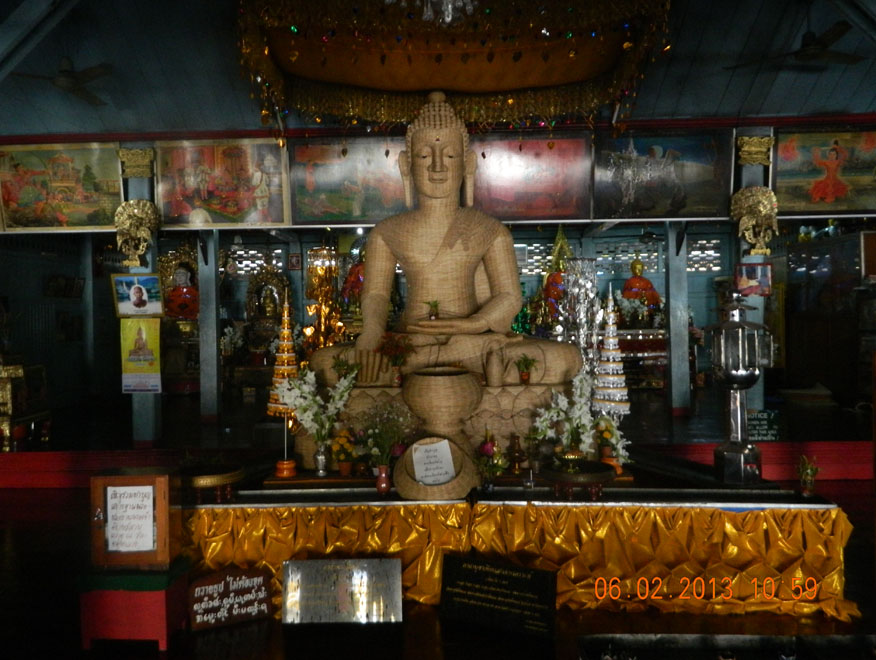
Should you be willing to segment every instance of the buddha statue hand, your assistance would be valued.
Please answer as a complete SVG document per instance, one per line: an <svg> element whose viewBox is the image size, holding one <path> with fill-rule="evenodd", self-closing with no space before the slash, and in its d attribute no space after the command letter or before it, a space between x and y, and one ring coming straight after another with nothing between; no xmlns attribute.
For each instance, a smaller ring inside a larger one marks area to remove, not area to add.
<svg viewBox="0 0 876 660"><path fill-rule="evenodd" d="M466 318L458 318L427 320L421 320L407 326L406 331L408 332L432 335L454 335L465 334L469 335L480 334L489 330L489 324L484 320L473 316Z"/></svg>
<svg viewBox="0 0 876 660"><path fill-rule="evenodd" d="M373 350L361 350L357 348L353 351L354 357L354 362L359 365L359 370L357 376L357 382L363 384L375 383L382 380L381 376L387 374L389 370L389 363L384 356Z"/></svg>

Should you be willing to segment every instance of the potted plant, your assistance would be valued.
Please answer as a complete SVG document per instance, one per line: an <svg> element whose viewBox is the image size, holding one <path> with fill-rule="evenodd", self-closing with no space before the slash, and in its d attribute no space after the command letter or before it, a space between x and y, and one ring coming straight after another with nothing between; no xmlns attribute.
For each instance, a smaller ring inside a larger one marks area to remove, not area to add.
<svg viewBox="0 0 876 660"><path fill-rule="evenodd" d="M337 465L341 476L350 476L352 472L352 468L355 452L353 435L348 429L343 429L333 438L331 446L332 456Z"/></svg>
<svg viewBox="0 0 876 660"><path fill-rule="evenodd" d="M820 469L815 462L815 457L810 461L807 456L801 455L797 468L797 472L800 479L801 489L802 496L810 496L814 494L816 476Z"/></svg>
<svg viewBox="0 0 876 660"><path fill-rule="evenodd" d="M626 449L629 442L624 439L614 420L606 415L601 415L593 421L593 438L598 446L600 460L613 466L618 474L622 472L621 464L629 459Z"/></svg>
<svg viewBox="0 0 876 660"><path fill-rule="evenodd" d="M524 353L518 357L515 363L517 367L520 378L522 384L526 384L530 382L531 369L538 361Z"/></svg>
<svg viewBox="0 0 876 660"><path fill-rule="evenodd" d="M428 316L429 320L435 320L439 318L439 300L433 300L431 301L426 301L425 304L427 304L429 308Z"/></svg>
<svg viewBox="0 0 876 660"><path fill-rule="evenodd" d="M400 370L406 361L407 356L415 349L408 335L389 332L386 332L375 350L378 353L388 358L392 369L392 384L397 387L401 385L401 374Z"/></svg>

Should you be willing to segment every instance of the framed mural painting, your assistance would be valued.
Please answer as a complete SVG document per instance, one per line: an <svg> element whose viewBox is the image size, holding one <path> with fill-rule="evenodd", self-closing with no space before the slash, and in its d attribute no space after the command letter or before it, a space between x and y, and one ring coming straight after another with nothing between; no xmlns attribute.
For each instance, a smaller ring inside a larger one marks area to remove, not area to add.
<svg viewBox="0 0 876 660"><path fill-rule="evenodd" d="M780 133L777 140L774 173L774 187L780 216L824 214L836 215L844 213L855 214L876 210L876 130L860 132Z"/></svg>
<svg viewBox="0 0 876 660"><path fill-rule="evenodd" d="M221 227L268 227L288 224L290 216L288 189L288 169L286 151L272 139L248 140L156 142L158 186L157 199L164 218L164 228Z"/></svg>
<svg viewBox="0 0 876 660"><path fill-rule="evenodd" d="M380 138L363 137L340 140L317 140L291 144L291 175L294 199L293 224L331 224L372 225L384 218L405 211L403 186L398 164L398 155L405 147L404 137Z"/></svg>
<svg viewBox="0 0 876 660"><path fill-rule="evenodd" d="M477 166L474 191L475 207L488 214L504 220L524 220L575 219L590 218L591 187L590 183L591 149L589 136L569 137L544 135L515 138L503 136L471 137L471 149L477 154Z"/></svg>
<svg viewBox="0 0 876 660"><path fill-rule="evenodd" d="M726 218L728 214L733 171L732 150L732 131L716 131L696 134L629 135L618 139L602 132L596 136L596 161L594 171L594 214L596 218L648 218L652 217L707 218Z"/></svg>
<svg viewBox="0 0 876 660"><path fill-rule="evenodd" d="M5 146L0 149L0 185L4 226L7 231L114 230L114 213L122 201L121 175L117 143L84 143L19 146Z"/></svg>

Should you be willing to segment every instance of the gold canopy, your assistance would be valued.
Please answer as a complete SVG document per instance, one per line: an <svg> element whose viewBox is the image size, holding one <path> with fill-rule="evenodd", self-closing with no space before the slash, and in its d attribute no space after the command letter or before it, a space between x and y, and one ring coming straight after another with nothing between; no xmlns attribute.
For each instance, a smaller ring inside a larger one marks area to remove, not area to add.
<svg viewBox="0 0 876 660"><path fill-rule="evenodd" d="M388 124L409 122L421 105L424 91L445 89L449 102L467 123L517 122L529 118L589 117L603 104L616 103L629 110L643 66L661 32L665 33L669 4L668 0L611 0L516 2L479 2L473 12L449 24L424 21L411 3L387 3L383 0L241 0L239 20L241 63L258 92L265 124L294 109L318 119L323 115Z"/></svg>

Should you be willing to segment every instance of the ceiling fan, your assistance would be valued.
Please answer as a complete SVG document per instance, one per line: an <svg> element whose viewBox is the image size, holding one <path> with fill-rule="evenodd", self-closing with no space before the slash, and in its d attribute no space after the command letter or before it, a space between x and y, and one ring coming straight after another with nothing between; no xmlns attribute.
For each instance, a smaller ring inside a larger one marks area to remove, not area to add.
<svg viewBox="0 0 876 660"><path fill-rule="evenodd" d="M97 79L111 74L114 68L108 63L103 63L77 71L73 66L72 60L68 57L62 57L56 74L52 76L15 72L14 75L25 77L50 81L55 87L72 94L94 106L104 106L106 102L86 88L86 84Z"/></svg>
<svg viewBox="0 0 876 660"><path fill-rule="evenodd" d="M730 70L761 64L777 63L781 66L792 66L796 65L804 67L820 66L831 64L854 64L866 58L861 56L841 51L834 50L830 48L838 41L851 29L852 25L847 20L839 20L834 23L826 30L820 34L816 34L811 28L811 13L807 11L807 29L802 37L800 47L793 51L769 57L755 59L723 68Z"/></svg>

